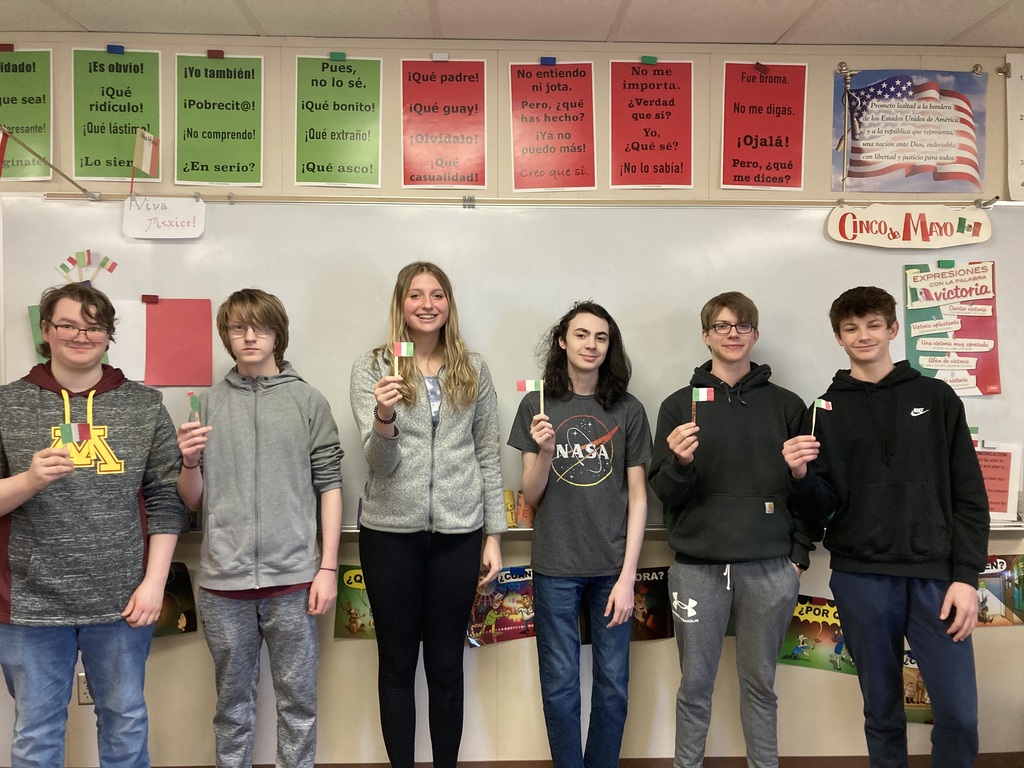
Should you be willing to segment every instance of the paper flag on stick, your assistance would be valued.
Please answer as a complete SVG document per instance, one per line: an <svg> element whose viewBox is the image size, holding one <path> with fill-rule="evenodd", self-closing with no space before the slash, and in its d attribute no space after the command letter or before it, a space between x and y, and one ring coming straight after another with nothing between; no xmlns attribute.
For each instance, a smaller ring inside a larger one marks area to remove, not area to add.
<svg viewBox="0 0 1024 768"><path fill-rule="evenodd" d="M815 432L816 422L816 415L818 409L829 411L833 410L832 403L823 399L815 399L812 411L812 424L811 435L813 436Z"/></svg>
<svg viewBox="0 0 1024 768"><path fill-rule="evenodd" d="M518 380L516 385L517 391L522 392L542 391L543 387L543 380L529 380L525 379L523 380Z"/></svg>
<svg viewBox="0 0 1024 768"><path fill-rule="evenodd" d="M60 426L61 441L63 445L82 442L90 439L91 435L91 430L89 425L84 423L65 423Z"/></svg>
<svg viewBox="0 0 1024 768"><path fill-rule="evenodd" d="M89 249L84 250L86 251L76 252L75 257L76 263L78 267L87 266L92 266L91 250Z"/></svg>
<svg viewBox="0 0 1024 768"><path fill-rule="evenodd" d="M104 271L111 273L115 270L118 265L118 263L112 260L107 257L103 257L100 261L92 275L90 280L95 280L100 271Z"/></svg>
<svg viewBox="0 0 1024 768"><path fill-rule="evenodd" d="M134 167L152 177L157 177L159 173L159 153L160 139L140 128L137 132L133 162Z"/></svg>
<svg viewBox="0 0 1024 768"><path fill-rule="evenodd" d="M396 341L393 345L393 367L392 376L398 376L398 358L403 357L413 357L414 353L414 344L411 342Z"/></svg>
<svg viewBox="0 0 1024 768"><path fill-rule="evenodd" d="M535 391L539 392L540 397L539 404L539 414L545 414L544 401L544 384L543 380L527 380L517 380L517 391L524 392L528 392Z"/></svg>
<svg viewBox="0 0 1024 768"><path fill-rule="evenodd" d="M696 423L696 403L699 402L714 401L714 388L700 388L694 387L692 390L691 417L691 421Z"/></svg>
<svg viewBox="0 0 1024 768"><path fill-rule="evenodd" d="M188 391L186 394L188 399L190 415L188 420L195 422L201 421L200 414L200 403L199 398L194 391Z"/></svg>

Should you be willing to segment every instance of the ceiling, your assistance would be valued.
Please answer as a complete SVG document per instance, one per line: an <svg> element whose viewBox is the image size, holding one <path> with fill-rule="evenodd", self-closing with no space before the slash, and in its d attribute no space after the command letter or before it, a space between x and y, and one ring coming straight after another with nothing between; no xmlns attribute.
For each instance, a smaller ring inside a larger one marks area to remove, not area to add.
<svg viewBox="0 0 1024 768"><path fill-rule="evenodd" d="M835 0L156 0L0 0L0 30L7 32L44 32L160 33L289 37L501 40L633 43L938 46L1017 48L1024 46L1024 0L858 0L854 4Z"/></svg>

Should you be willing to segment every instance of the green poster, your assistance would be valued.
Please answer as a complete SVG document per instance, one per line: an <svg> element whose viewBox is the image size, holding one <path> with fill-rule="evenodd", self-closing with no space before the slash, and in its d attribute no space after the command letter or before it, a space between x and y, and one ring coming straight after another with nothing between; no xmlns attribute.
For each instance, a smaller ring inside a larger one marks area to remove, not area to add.
<svg viewBox="0 0 1024 768"><path fill-rule="evenodd" d="M189 55L177 55L177 104L175 180L177 184L232 184L254 186L262 186L263 57L229 57L218 59Z"/></svg>
<svg viewBox="0 0 1024 768"><path fill-rule="evenodd" d="M299 185L326 185L380 187L381 59L372 59L340 61L302 56L297 58L296 149L295 183Z"/></svg>
<svg viewBox="0 0 1024 768"><path fill-rule="evenodd" d="M52 161L52 86L51 71L52 51L48 50L0 52L0 123L42 156ZM47 180L53 177L49 167L14 141L8 140L3 162L2 176L3 180Z"/></svg>
<svg viewBox="0 0 1024 768"><path fill-rule="evenodd" d="M131 178L136 136L139 127L156 136L160 137L160 54L156 52L130 51L119 55L100 50L74 49L73 54L73 81L74 103L73 130L74 152L74 178L81 179L126 180Z"/></svg>

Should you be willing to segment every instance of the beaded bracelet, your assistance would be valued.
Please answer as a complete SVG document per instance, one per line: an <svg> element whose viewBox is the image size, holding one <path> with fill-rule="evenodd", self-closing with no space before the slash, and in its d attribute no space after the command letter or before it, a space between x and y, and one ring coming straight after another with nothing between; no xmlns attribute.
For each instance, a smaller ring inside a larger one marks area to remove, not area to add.
<svg viewBox="0 0 1024 768"><path fill-rule="evenodd" d="M378 406L374 405L374 419L378 422L384 425L388 425L392 424L396 421L397 415L397 410L393 412L392 416L387 420L381 419L378 412Z"/></svg>

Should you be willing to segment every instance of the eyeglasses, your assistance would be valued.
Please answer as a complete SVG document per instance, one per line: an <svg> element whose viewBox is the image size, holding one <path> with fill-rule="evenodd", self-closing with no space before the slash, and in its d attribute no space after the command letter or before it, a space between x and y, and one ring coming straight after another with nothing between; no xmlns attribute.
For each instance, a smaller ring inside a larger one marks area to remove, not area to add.
<svg viewBox="0 0 1024 768"><path fill-rule="evenodd" d="M740 323L734 323L718 322L711 325L711 329L718 335L726 335L730 333L731 329L735 329L737 333L743 335L750 334L754 329L753 324L748 322Z"/></svg>
<svg viewBox="0 0 1024 768"><path fill-rule="evenodd" d="M79 328L70 324L56 324L47 322L55 331L58 339L65 341L72 341L77 339L80 334L84 334L87 342L102 342L108 339L109 334L108 330L103 328L94 326L86 328Z"/></svg>
<svg viewBox="0 0 1024 768"><path fill-rule="evenodd" d="M250 328L256 337L266 337L273 333L274 329L267 325L232 324L227 327L228 332L231 337L239 338L244 337Z"/></svg>

